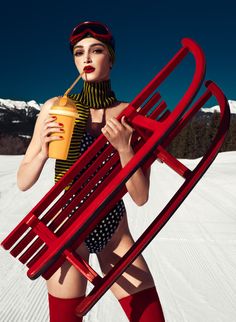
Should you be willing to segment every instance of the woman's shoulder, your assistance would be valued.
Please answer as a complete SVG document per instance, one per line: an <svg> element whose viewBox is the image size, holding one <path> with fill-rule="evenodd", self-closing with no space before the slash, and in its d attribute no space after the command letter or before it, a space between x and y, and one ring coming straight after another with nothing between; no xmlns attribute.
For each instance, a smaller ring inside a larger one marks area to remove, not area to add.
<svg viewBox="0 0 236 322"><path fill-rule="evenodd" d="M124 108L126 108L129 104L129 102L120 102L120 106Z"/></svg>
<svg viewBox="0 0 236 322"><path fill-rule="evenodd" d="M113 117L113 116L115 117L119 115L129 104L128 102L121 101L117 101L115 105L111 106L112 107L107 110L107 112L108 116Z"/></svg>
<svg viewBox="0 0 236 322"><path fill-rule="evenodd" d="M123 111L129 104L129 102L128 102L121 101L117 102L116 108L120 110L118 111Z"/></svg>

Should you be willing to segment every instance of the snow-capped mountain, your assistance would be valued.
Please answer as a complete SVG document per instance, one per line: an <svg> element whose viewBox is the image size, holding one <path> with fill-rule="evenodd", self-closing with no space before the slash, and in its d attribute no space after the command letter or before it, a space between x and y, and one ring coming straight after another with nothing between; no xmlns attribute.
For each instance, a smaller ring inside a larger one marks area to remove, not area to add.
<svg viewBox="0 0 236 322"><path fill-rule="evenodd" d="M2 138L9 143L4 143L0 144L0 154L24 154L27 146L34 130L35 123L42 104L38 104L33 100L27 102L23 101L15 101L8 99L0 99L0 139ZM211 138L215 135L216 118L220 118L218 112L215 119L214 111L219 111L219 106L214 106L210 108L204 108L198 112L185 128L177 137L174 144L170 148L172 154L180 158L196 158L201 156L204 152L205 147L209 146ZM230 133L235 133L236 125L236 101L229 101L231 112ZM224 146L224 151L229 151L236 150L236 141L234 135L229 135ZM21 147L16 151L15 147Z"/></svg>
<svg viewBox="0 0 236 322"><path fill-rule="evenodd" d="M33 110L35 111L33 112L39 111L42 104L38 104L35 100L27 101L29 102L23 101L18 101L7 99L0 99L0 112L1 114L8 111L11 112L15 112L24 110L27 117L30 113L31 115Z"/></svg>
<svg viewBox="0 0 236 322"><path fill-rule="evenodd" d="M18 101L7 99L1 99L0 97L0 113L4 111L2 110L8 111L26 110L26 116L32 109L36 109L38 111L39 111L42 104L38 104L35 100L27 101L29 102L23 101ZM206 113L210 113L219 112L220 110L218 105L208 108L202 108L201 111ZM227 101L229 102L231 114L236 114L236 101L232 100Z"/></svg>
<svg viewBox="0 0 236 322"><path fill-rule="evenodd" d="M203 112L210 113L214 113L216 110L216 112L220 112L220 109L218 105L208 108L202 108L201 111ZM228 101L230 108L231 114L236 114L236 101L232 100L230 100Z"/></svg>
<svg viewBox="0 0 236 322"><path fill-rule="evenodd" d="M27 102L25 101L19 101L7 99L0 99L0 131L1 135L12 135L20 137L29 137L32 135L36 118L40 111L40 106L43 104L38 104L35 100L31 100Z"/></svg>

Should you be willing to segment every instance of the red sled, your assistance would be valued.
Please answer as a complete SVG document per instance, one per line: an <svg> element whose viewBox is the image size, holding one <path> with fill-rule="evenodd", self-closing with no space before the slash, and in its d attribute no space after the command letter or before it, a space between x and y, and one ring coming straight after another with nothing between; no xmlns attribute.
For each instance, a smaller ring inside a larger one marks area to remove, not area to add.
<svg viewBox="0 0 236 322"><path fill-rule="evenodd" d="M121 168L118 154L102 134L97 139L91 146L28 214L6 238L1 244L6 250L10 249L10 253L29 268L27 274L32 279L42 276L47 279L67 260L79 270L94 287L76 309L76 314L82 316L86 314L102 296L142 252L168 221L206 171L215 158L224 141L230 123L230 112L227 99L219 87L211 81L205 82L206 90L194 104L190 106L202 83L205 73L205 58L201 49L193 40L186 38L182 40L182 47L169 62L127 107L119 116L119 121L124 114L128 123L135 129L132 140L132 144L135 154L125 167ZM84 260L75 251L100 221L105 217L108 212L126 193L125 183L140 166L146 171L156 159L165 163L185 179L183 184L150 225L129 250L109 272L106 276L102 277ZM176 136L189 121L213 95L220 106L221 118L218 130L209 149L193 170L189 169L166 150L168 146ZM193 55L195 62L195 70L192 81L188 89L180 101L172 111L168 110L166 104L157 91L158 87L184 58L189 52ZM63 191L72 181L74 182L69 190ZM62 207L72 198L67 208ZM83 173L80 169L86 169ZM70 216L72 209L74 214Z"/></svg>

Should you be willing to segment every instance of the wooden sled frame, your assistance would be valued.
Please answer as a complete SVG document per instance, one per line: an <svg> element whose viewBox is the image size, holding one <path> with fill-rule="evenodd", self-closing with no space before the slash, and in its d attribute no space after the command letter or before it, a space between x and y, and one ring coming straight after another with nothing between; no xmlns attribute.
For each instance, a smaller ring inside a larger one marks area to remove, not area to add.
<svg viewBox="0 0 236 322"><path fill-rule="evenodd" d="M205 73L205 59L202 50L193 40L186 38L182 40L182 47L172 59L128 106L119 116L119 121L124 114L128 122L135 130L132 142L135 151L135 155L123 169L120 165L118 154L102 134L98 138L92 145L29 213L5 239L1 244L7 250L11 249L10 253L29 268L27 274L29 278L34 279L42 275L46 280L67 260L79 270L94 286L92 290L79 305L76 310L76 314L81 316L85 315L140 254L168 221L214 160L225 138L229 126L230 114L228 103L226 98L218 86L211 81L206 81L206 92L189 108L202 83ZM126 192L125 183L139 167L147 170L157 158L164 162L186 180L168 203L130 249L109 272L106 276L102 277L84 260L75 251L95 227ZM172 155L166 151L166 148L180 131L205 103L211 96L215 96L221 110L221 119L217 133L209 149L193 171L189 169ZM164 101L156 105L161 97L159 93L155 92L157 88L184 58L189 52L194 56L196 64L193 79L187 91L172 112L168 111ZM69 190L63 193L66 186L72 181L77 178ZM66 203L74 195L76 195L67 207L61 210ZM83 173L79 171L90 165ZM68 215L75 209L73 216ZM74 208L80 203L79 209ZM99 181L99 185L95 184Z"/></svg>

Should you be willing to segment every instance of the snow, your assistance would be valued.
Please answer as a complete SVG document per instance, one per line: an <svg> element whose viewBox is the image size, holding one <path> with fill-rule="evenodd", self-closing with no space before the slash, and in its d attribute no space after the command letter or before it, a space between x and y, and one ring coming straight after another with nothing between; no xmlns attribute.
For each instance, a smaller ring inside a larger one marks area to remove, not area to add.
<svg viewBox="0 0 236 322"><path fill-rule="evenodd" d="M17 101L9 99L1 99L0 97L0 106L5 106L11 109L24 109L30 106L30 107L34 107L35 109L40 110L40 106L44 105L42 104L38 104L35 100L31 100L27 102L23 101ZM201 110L202 112L213 113L214 111L219 112L220 110L218 105L208 108L202 108ZM232 114L236 114L236 101L232 100L229 100L230 109Z"/></svg>
<svg viewBox="0 0 236 322"><path fill-rule="evenodd" d="M27 102L23 101L19 101L7 99L0 99L0 106L5 106L9 108L10 109L15 109L15 108L20 110L21 109L26 109L28 107L32 107L38 110L40 110L40 106L43 104L38 104L35 100L31 100Z"/></svg>
<svg viewBox="0 0 236 322"><path fill-rule="evenodd" d="M236 152L226 152L218 155L213 164L167 224L151 243L143 253L148 263L156 284L167 322L230 322L235 321L236 313L236 208L235 200L236 194ZM0 285L0 321L8 322L31 321L44 322L48 321L47 295L45 282L42 278L32 281L25 276L27 269L17 260L1 248L0 253L1 259L0 272L1 276ZM16 171L23 156L0 156L0 161L3 166L0 170L0 198L1 202L0 219L0 240L3 240L16 225L41 198L53 183L53 161L49 160L38 182L29 190L21 193L16 186ZM135 239L140 235L182 183L182 179L164 164L157 162L152 166L151 177L150 200L144 207L136 207L127 195L125 201L127 207L130 228ZM100 300L87 315L83 320L87 322L123 322L127 320L117 301L109 290ZM192 170L199 160L180 160ZM90 264L100 273L95 254L92 255Z"/></svg>
<svg viewBox="0 0 236 322"><path fill-rule="evenodd" d="M208 108L201 108L201 111L204 112L209 113L220 112L220 109L218 105ZM230 100L228 101L230 108L231 115L232 114L236 114L236 101Z"/></svg>

